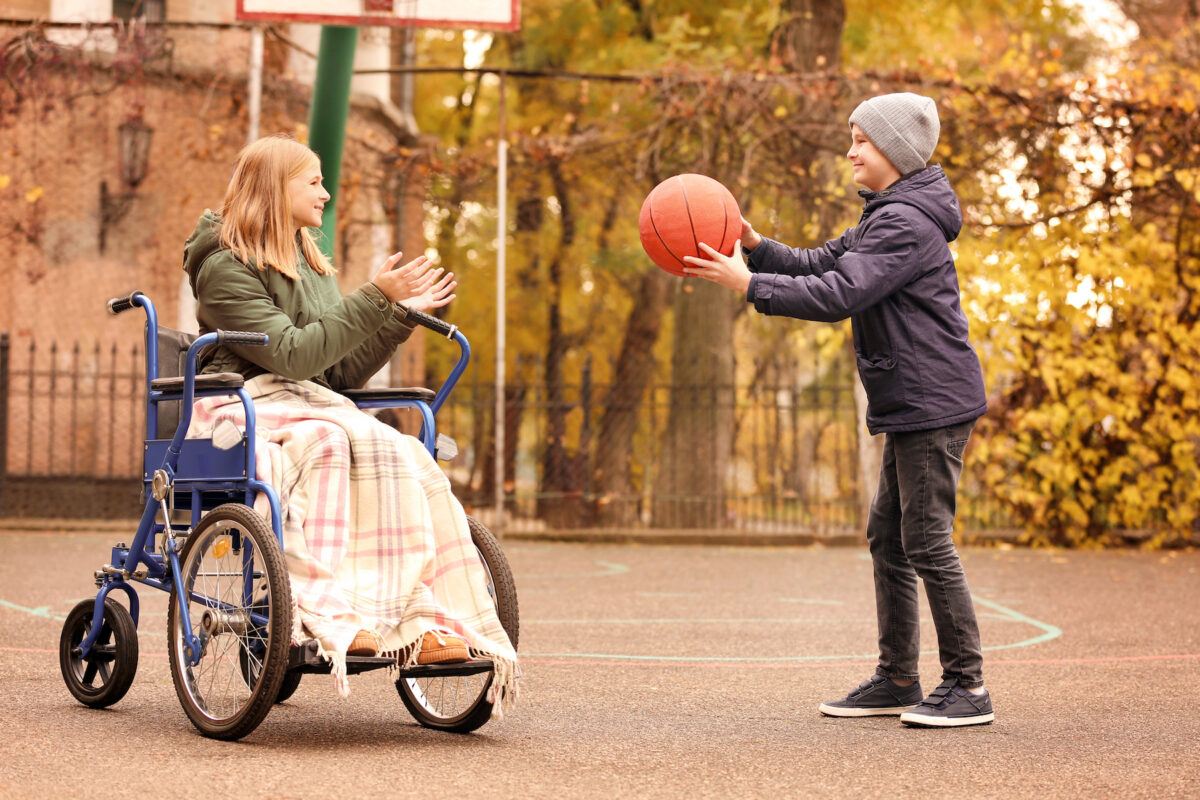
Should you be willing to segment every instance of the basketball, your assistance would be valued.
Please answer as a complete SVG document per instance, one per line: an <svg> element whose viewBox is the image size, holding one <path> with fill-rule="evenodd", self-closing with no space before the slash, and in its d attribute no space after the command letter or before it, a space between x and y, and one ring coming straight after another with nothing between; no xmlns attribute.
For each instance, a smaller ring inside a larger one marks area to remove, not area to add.
<svg viewBox="0 0 1200 800"><path fill-rule="evenodd" d="M718 181L703 175L687 173L670 177L656 186L644 200L639 216L639 232L642 246L653 262L668 273L684 276L683 268L691 266L682 260L684 256L708 257L698 246L703 242L724 255L732 255L734 246L741 233L741 215L736 200L728 189Z"/></svg>

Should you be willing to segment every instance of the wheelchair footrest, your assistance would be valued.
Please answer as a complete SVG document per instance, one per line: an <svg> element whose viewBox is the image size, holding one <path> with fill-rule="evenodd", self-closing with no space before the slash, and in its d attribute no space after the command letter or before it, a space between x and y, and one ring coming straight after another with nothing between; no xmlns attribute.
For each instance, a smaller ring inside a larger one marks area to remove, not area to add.
<svg viewBox="0 0 1200 800"><path fill-rule="evenodd" d="M419 665L398 671L398 678L426 678L464 676L489 672L493 671L493 662L488 659L474 659L466 662L441 664ZM318 641L309 638L298 646L294 645L290 648L289 661L289 671L314 674L329 674L332 666L329 660L318 655ZM395 666L395 659L390 657L346 656L347 675Z"/></svg>
<svg viewBox="0 0 1200 800"><path fill-rule="evenodd" d="M493 672L493 662L488 659L474 659L465 662L423 665L419 665L399 671L399 678L427 678L465 676L489 672Z"/></svg>
<svg viewBox="0 0 1200 800"><path fill-rule="evenodd" d="M332 663L327 659L318 655L319 645L315 639L309 639L297 646L293 645L290 649L289 658L289 671L297 671L302 673L327 674L332 671ZM351 675L376 669L396 666L394 658L381 657L346 656L347 675Z"/></svg>

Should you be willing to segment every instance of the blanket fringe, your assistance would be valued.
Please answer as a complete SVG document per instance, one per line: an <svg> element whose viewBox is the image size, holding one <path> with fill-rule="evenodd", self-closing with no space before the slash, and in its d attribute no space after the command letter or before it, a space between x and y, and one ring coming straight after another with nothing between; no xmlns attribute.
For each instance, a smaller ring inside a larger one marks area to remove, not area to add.
<svg viewBox="0 0 1200 800"><path fill-rule="evenodd" d="M518 661L471 647L470 651L472 658L484 658L493 661L493 677L485 699L493 705L490 720L498 721L515 709L519 695L519 681L521 670ZM395 659L393 664L388 668L390 674L399 669L409 669L417 666L424 635L423 633L416 641L404 647L380 654Z"/></svg>
<svg viewBox="0 0 1200 800"><path fill-rule="evenodd" d="M318 638L317 643L317 656L329 660L331 667L331 676L336 690L339 696L344 699L350 697L350 690L346 662L346 656L345 652L330 651L325 649Z"/></svg>
<svg viewBox="0 0 1200 800"><path fill-rule="evenodd" d="M520 669L517 663L510 660L493 657L493 679L486 699L493 704L491 719L499 722L508 713L515 709L519 694L519 685Z"/></svg>

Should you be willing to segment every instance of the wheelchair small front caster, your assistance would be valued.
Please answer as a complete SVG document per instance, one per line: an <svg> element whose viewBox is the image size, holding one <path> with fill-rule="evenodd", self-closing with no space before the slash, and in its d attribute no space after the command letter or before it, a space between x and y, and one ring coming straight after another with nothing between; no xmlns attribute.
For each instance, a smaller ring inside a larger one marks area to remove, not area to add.
<svg viewBox="0 0 1200 800"><path fill-rule="evenodd" d="M138 654L138 641L136 628L129 611L114 600L105 598L102 629L86 656L80 653L80 645L90 632L95 606L95 599L81 600L67 616L61 633L59 646L60 666L64 680L71 694L82 703L93 708L103 708L118 702L130 688L137 670Z"/></svg>

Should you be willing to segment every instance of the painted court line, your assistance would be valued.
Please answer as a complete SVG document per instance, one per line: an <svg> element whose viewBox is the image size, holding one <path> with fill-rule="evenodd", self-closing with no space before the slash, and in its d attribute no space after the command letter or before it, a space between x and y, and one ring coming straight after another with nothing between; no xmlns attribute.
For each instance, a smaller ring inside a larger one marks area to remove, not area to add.
<svg viewBox="0 0 1200 800"><path fill-rule="evenodd" d="M685 664L664 659L656 660L608 660L585 656L573 658L548 655L521 655L521 663L554 666L595 666L603 662L605 666L643 667L680 667L718 669L780 669L803 668L843 668L877 665L877 657L873 656L839 662L793 661L788 663L731 659L724 661L696 661ZM1170 654L1139 656L1122 656L1072 657L1041 659L988 659L985 663L988 668L995 666L1093 664L1137 662L1156 662L1190 660L1200 660L1200 653L1186 654ZM922 659L928 662L937 659Z"/></svg>
<svg viewBox="0 0 1200 800"><path fill-rule="evenodd" d="M706 663L783 663L828 662L833 661L857 663L876 660L877 655L848 654L804 656L756 657L690 656L589 653L539 653L530 655L534 658L569 659L585 659L591 661L618 661L637 662L644 661L697 664ZM985 652L1032 646L1060 637L1063 631L1058 627L1035 619L993 601L974 597L976 603L993 610L998 618L1029 625L1041 631L1039 635L1018 642L982 647ZM655 623L663 620L619 620L623 623ZM936 650L921 651L924 656L938 654ZM724 622L732 620L695 620L699 622ZM774 622L795 620L763 620Z"/></svg>
<svg viewBox="0 0 1200 800"><path fill-rule="evenodd" d="M1200 660L1200 653L1187 654L1170 654L1139 656L1090 657L1042 659L989 659L987 665L1045 665L1156 662L1179 660ZM834 662L818 663L777 663L759 662L727 663L695 663L687 666L709 668L759 668L778 669L799 667L820 668L835 668L854 667L875 663L875 658L838 663ZM562 658L544 655L522 656L521 663L560 666L595 666L599 661L589 658ZM0 646L0 653L16 653L57 655L58 651L44 648L25 648ZM677 663L644 660L624 662L616 661L609 664L615 666L636 666L651 667L666 666L677 667ZM138 657L167 658L166 652L140 651Z"/></svg>
<svg viewBox="0 0 1200 800"><path fill-rule="evenodd" d="M601 660L647 661L696 663L711 662L723 663L744 662L765 663L776 662L788 663L874 660L874 655L847 654L804 656L758 657L677 656L597 653L540 653L532 657ZM682 623L705 624L784 624L833 622L838 620L816 618L692 619L653 619L620 619L574 620L565 619L527 620L527 624L678 624ZM984 647L984 652L1032 646L1060 637L1063 633L1060 628L1038 620L995 602L975 596L976 603L992 610L998 618L1029 625L1042 631L1039 635L1018 642ZM51 613L48 606L30 608L0 599L1 606L39 617L62 621L65 617ZM139 626L139 632L152 636L165 636L160 631L144 630ZM936 654L936 650L922 651L922 655ZM620 565L597 561L607 567Z"/></svg>

